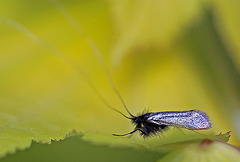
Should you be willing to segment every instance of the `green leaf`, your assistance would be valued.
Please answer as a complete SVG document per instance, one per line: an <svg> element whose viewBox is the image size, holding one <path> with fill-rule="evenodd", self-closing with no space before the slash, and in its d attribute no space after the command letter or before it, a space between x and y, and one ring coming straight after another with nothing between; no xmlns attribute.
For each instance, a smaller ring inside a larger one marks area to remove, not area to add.
<svg viewBox="0 0 240 162"><path fill-rule="evenodd" d="M145 139L141 138L131 138L131 135L129 138L123 137L118 137L107 134L89 133L84 133L82 139L94 143L103 145L107 145L111 147L128 147L138 149L150 150L155 151L162 153L170 152L176 148L190 144L199 143L204 140L209 140L213 142L216 141L228 141L230 137L230 132L229 132L222 134L222 133L218 135L210 135L199 134L195 132L171 129L164 133L165 134L161 134L157 137L154 137Z"/></svg>
<svg viewBox="0 0 240 162"><path fill-rule="evenodd" d="M224 133L221 132L219 135L216 136L217 140L224 141L222 142L227 142L229 139L231 135L230 136L231 131Z"/></svg>
<svg viewBox="0 0 240 162"><path fill-rule="evenodd" d="M194 143L185 141L184 143L176 145L170 151L166 151L166 147L169 147L169 144L162 145L161 149L156 150L156 144L150 142L146 140L138 140L130 138L115 137L111 135L95 133L80 135L76 133L72 134L63 141L57 142L53 141L51 145L47 145L39 144L34 142L31 148L26 151L20 151L16 154L2 159L2 160L7 162L12 161L76 161L76 159L83 161L142 161L140 162L149 161L173 161L171 160L183 161L195 159L194 161L202 159L212 159L213 161L217 159L221 161L225 160L227 158L230 160L235 160L239 157L240 153L238 152L232 147L221 142L214 141L207 139L202 141L198 140ZM158 141L168 140L164 137L160 138L162 139L157 138L153 142L162 143ZM91 140L91 141L95 140L93 143L85 142ZM106 143L110 144L111 143L110 147L105 145ZM97 140L98 145L95 144ZM131 148L135 145L134 149ZM218 154L215 154L215 150Z"/></svg>
<svg viewBox="0 0 240 162"><path fill-rule="evenodd" d="M188 146L179 148L174 151L171 152L162 158L161 158L157 161L179 161L183 162L194 161L238 161L240 157L240 152L236 149L233 147L221 142L216 141L214 142L210 140L205 140L200 144L191 144Z"/></svg>
<svg viewBox="0 0 240 162"><path fill-rule="evenodd" d="M99 130L103 130L100 123L93 126L86 124L92 121L92 118L100 120L98 107L105 107L91 90L74 66L77 64L88 66L84 61L97 62L90 48L83 37L81 38L76 30L73 31L71 26L57 10L58 7L47 1L35 2L28 0L23 3L16 1L13 3L9 1L1 1L4 7L0 12L0 36L1 51L0 58L0 108L0 157L4 156L8 153L13 153L18 149L22 150L30 146L33 141L44 143L51 143L51 140L57 140L64 139L66 135L74 130L95 130L100 125ZM88 28L97 40L104 35L106 42L108 33L107 12L107 4L98 1L90 2L69 2L65 1L63 5L72 8L72 14L78 18L87 26L91 25L99 27L97 29ZM97 75L91 77L101 78L99 76L104 74L103 72L97 73L101 69L95 68L91 71ZM78 59L73 63L69 60ZM63 54L66 49L68 54ZM98 30L104 31L100 34ZM87 14L87 17L80 16ZM77 4L78 8L74 8ZM81 55L77 51L80 51Z"/></svg>
<svg viewBox="0 0 240 162"><path fill-rule="evenodd" d="M2 159L2 161L6 162L15 161L77 161L114 161L118 162L125 161L141 161L139 162L155 161L164 155L157 152L153 152L145 150L137 150L129 148L114 148L106 146L98 146L89 143L85 141L81 140L81 136L77 135L79 136L74 136L67 138L63 141L57 142L53 141L51 145L46 145L40 144L33 142L31 149L24 151L20 151L16 154Z"/></svg>

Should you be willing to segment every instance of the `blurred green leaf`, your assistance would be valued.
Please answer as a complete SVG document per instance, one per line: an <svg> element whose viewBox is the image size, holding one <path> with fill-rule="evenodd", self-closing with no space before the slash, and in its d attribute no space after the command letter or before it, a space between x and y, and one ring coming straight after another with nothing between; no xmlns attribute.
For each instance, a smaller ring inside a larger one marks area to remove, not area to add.
<svg viewBox="0 0 240 162"><path fill-rule="evenodd" d="M240 18L240 13L239 9L240 1L236 0L228 1L230 2L214 0L212 2L213 6L212 8L214 14L216 18L216 26L220 34L221 34L222 40L225 43L231 57L239 71L240 71L240 53L239 55L240 49L240 35L239 31L240 25L240 21L239 16Z"/></svg>
<svg viewBox="0 0 240 162"><path fill-rule="evenodd" d="M240 153L238 150L231 146L221 142L214 142L209 140L205 140L200 144L191 144L187 147L183 148L183 147L171 152L162 158L161 158L157 161L179 161L183 162L194 161L238 161L240 157Z"/></svg>
<svg viewBox="0 0 240 162"><path fill-rule="evenodd" d="M144 49L159 48L167 49L171 47L175 40L180 36L187 26L193 23L195 19L201 18L202 6L205 4L204 1L187 1L182 0L174 1L160 0L162 1L156 1L118 0L114 0L110 2L116 28L116 32L118 35L115 42L112 53L115 64L119 62L124 58L126 54L131 54L131 50L142 48Z"/></svg>

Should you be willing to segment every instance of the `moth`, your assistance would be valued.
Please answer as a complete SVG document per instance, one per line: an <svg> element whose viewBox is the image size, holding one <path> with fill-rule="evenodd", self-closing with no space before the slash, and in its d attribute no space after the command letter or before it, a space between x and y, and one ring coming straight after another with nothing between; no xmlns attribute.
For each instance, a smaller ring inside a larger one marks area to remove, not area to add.
<svg viewBox="0 0 240 162"><path fill-rule="evenodd" d="M143 137L147 137L152 135L156 135L167 129L169 126L186 128L187 129L192 130L211 129L211 124L208 115L200 110L178 111L154 112L148 113L144 113L138 116L135 116L130 113L122 97L116 87L113 81L110 73L104 61L104 59L100 50L91 38L83 29L75 19L71 15L63 5L57 1L51 1L52 3L67 20L73 27L86 41L92 50L94 55L95 55L104 70L111 87L118 97L122 103L125 109L131 117L128 117L118 110L112 107L102 95L91 81L89 77L79 65L75 64L68 58L62 53L56 50L51 51L61 58L67 58L65 61L68 63L72 64L73 67L77 69L79 73L85 80L98 97L108 108L113 110L121 114L128 119L130 119L135 126L134 130L128 133L120 135L114 134L112 135L119 136L124 136L132 134L138 131ZM42 42L39 39L38 42ZM49 49L54 49L53 47Z"/></svg>
<svg viewBox="0 0 240 162"><path fill-rule="evenodd" d="M212 126L209 120L209 118L207 114L200 110L191 110L187 111L173 111L159 112L143 113L142 115L136 116L135 116L130 113L131 117L126 118L130 119L135 126L134 130L128 133L120 135L116 134L112 135L119 136L124 136L132 134L138 131L139 131L141 136L146 137L150 136L157 135L165 130L170 126L184 128L191 130L197 130L210 129Z"/></svg>

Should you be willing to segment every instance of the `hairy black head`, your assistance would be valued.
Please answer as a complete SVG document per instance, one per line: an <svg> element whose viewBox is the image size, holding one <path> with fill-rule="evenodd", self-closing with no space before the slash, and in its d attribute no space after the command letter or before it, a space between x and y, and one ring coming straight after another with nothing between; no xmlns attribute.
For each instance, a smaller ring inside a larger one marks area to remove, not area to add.
<svg viewBox="0 0 240 162"><path fill-rule="evenodd" d="M162 125L156 124L152 122L151 123L148 119L150 115L151 116L152 113L147 113L137 116L135 116L131 118L132 122L135 126L134 132L136 131L140 131L140 135L144 137L152 136L157 135L162 132L162 131L167 130L167 125Z"/></svg>

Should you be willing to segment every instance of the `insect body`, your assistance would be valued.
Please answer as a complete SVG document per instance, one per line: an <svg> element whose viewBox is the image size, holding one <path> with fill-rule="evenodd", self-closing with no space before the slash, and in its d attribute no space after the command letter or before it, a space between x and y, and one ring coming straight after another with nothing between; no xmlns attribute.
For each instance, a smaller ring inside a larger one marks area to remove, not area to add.
<svg viewBox="0 0 240 162"><path fill-rule="evenodd" d="M167 129L169 125L170 126L185 128L191 130L211 129L211 123L209 122L209 118L206 113L203 112L199 110L191 110L189 111L170 111L162 112L146 113L139 116L134 116L130 114L132 117L127 119L131 119L133 124L135 125L135 129L131 132L126 134L121 135L113 134L116 136L125 136L131 134L132 134L137 131L140 131L140 134L144 137L150 136L152 135L156 135Z"/></svg>

